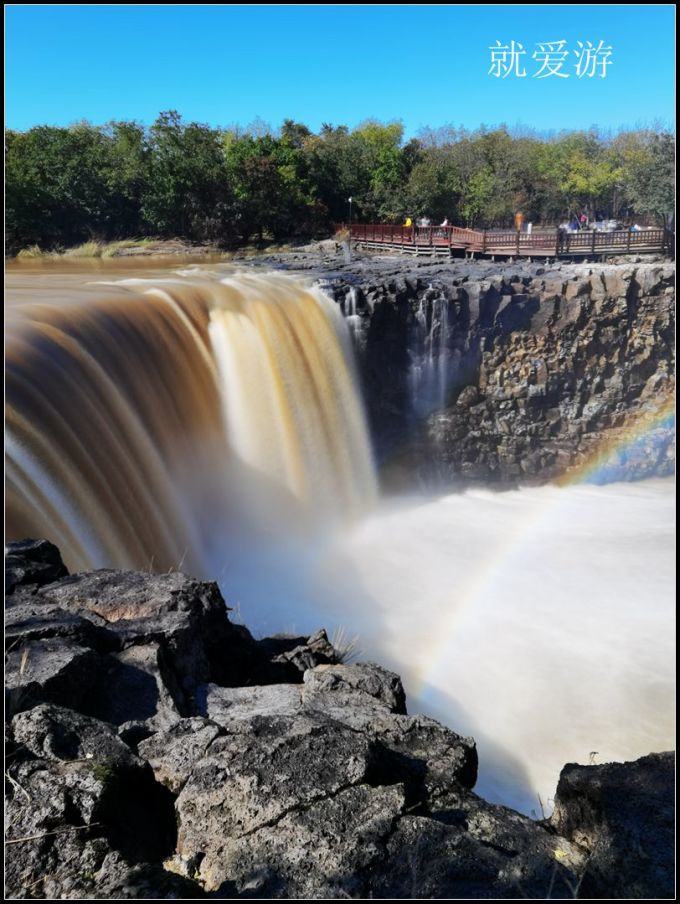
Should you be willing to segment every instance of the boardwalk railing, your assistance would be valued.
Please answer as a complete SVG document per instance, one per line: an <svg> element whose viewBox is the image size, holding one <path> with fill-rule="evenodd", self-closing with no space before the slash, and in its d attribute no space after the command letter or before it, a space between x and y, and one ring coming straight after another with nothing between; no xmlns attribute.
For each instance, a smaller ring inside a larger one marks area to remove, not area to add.
<svg viewBox="0 0 680 904"><path fill-rule="evenodd" d="M352 240L360 244L420 252L457 249L486 254L537 256L577 256L591 254L641 252L674 252L674 233L662 228L633 231L626 229L604 232L584 230L574 233L569 233L559 230L529 233L513 231L495 231L466 229L453 226L405 226L352 224Z"/></svg>

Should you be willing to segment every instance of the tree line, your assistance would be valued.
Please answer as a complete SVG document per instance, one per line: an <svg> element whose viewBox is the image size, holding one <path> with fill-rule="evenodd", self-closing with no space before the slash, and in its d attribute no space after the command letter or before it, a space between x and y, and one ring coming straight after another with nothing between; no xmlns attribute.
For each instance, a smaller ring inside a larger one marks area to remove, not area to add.
<svg viewBox="0 0 680 904"><path fill-rule="evenodd" d="M6 245L10 252L36 243L42 248L65 247L94 238L108 240L145 236L179 237L231 246L269 238L276 241L327 234L348 219L348 197L353 198L353 217L360 222L402 222L405 216L428 216L435 222L447 216L452 223L479 228L508 227L518 209L534 224L552 225L583 211L615 218L636 217L667 225L673 214L675 140L673 132L660 127L623 131L611 137L594 130L568 132L546 137L499 128L425 130L406 142L401 124L368 121L353 129L325 123L317 133L290 119L277 130L261 127L221 129L183 120L176 111L163 112L149 128L135 122L113 122L101 127L85 122L66 127L38 126L24 132L6 131Z"/></svg>

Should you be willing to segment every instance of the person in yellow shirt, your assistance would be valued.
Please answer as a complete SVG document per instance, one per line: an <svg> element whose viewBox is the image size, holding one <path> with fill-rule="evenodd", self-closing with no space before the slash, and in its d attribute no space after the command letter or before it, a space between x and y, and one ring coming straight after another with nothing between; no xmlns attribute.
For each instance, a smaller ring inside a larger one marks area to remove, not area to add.
<svg viewBox="0 0 680 904"><path fill-rule="evenodd" d="M404 226L407 227L411 227L412 225L412 220L410 216L407 216L405 220Z"/></svg>

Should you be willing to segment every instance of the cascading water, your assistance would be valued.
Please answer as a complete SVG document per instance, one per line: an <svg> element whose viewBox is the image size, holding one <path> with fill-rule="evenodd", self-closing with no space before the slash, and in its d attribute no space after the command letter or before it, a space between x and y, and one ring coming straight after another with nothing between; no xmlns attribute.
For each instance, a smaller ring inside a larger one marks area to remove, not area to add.
<svg viewBox="0 0 680 904"><path fill-rule="evenodd" d="M127 279L108 286L108 297L83 304L25 307L12 325L6 353L7 433L7 530L9 536L57 536L69 568L110 566L166 569L179 564L207 576L234 523L279 508L291 520L352 518L375 498L375 478L363 410L357 394L347 330L335 305L322 293L286 276L228 276L188 270L168 280Z"/></svg>
<svg viewBox="0 0 680 904"><path fill-rule="evenodd" d="M455 368L458 353L447 346L448 331L449 303L445 297L433 296L433 291L431 286L424 294L414 315L410 351L412 360L409 368L408 381L412 413L417 420L445 407L452 374Z"/></svg>
<svg viewBox="0 0 680 904"><path fill-rule="evenodd" d="M356 338L361 326L361 317L358 312L358 293L356 287L350 287L349 291L345 298L343 309L346 321L353 339L357 339Z"/></svg>

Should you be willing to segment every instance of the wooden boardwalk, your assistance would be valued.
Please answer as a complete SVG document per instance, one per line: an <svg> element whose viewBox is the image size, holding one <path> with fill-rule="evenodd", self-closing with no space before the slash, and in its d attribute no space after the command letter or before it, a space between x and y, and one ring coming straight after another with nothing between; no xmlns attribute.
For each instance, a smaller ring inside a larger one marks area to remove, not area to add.
<svg viewBox="0 0 680 904"><path fill-rule="evenodd" d="M616 254L663 253L674 255L675 234L663 228L632 230L627 229L605 232L590 230L568 233L557 230L530 233L511 231L472 230L453 226L400 226L352 224L351 241L357 246L375 250L393 250L402 253L452 256L453 252L462 250L472 256L476 254L488 256L547 258L594 257Z"/></svg>

